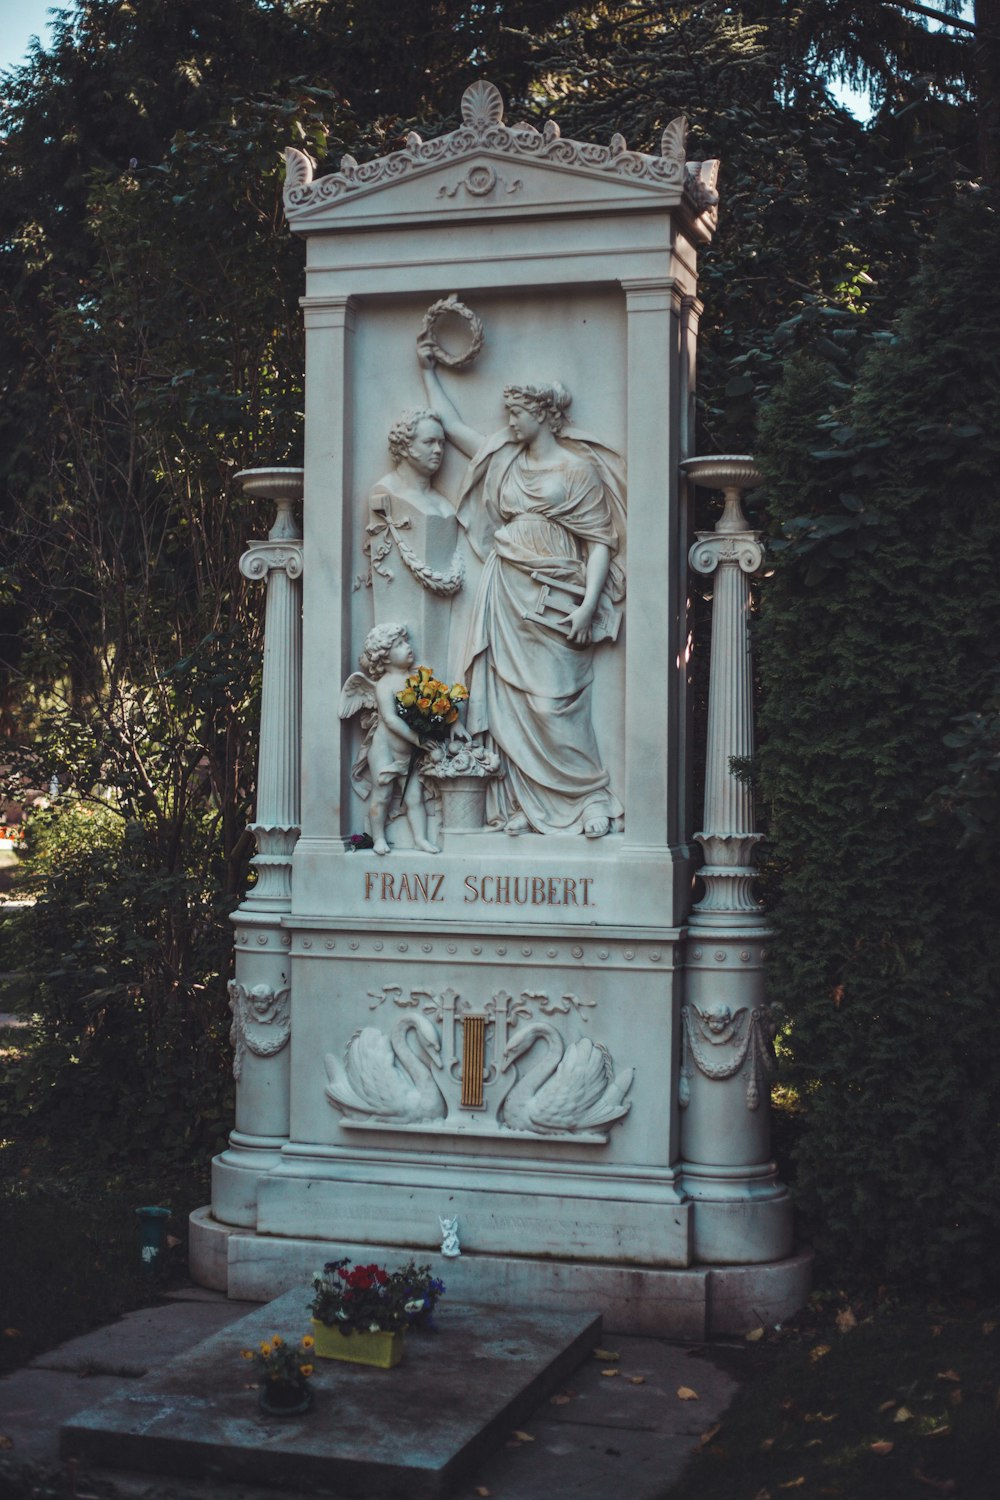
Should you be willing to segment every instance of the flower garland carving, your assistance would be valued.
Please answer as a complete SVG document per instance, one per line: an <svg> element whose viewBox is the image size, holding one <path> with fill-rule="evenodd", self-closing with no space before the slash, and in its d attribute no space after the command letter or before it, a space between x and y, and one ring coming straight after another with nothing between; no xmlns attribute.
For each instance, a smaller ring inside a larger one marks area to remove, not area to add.
<svg viewBox="0 0 1000 1500"><path fill-rule="evenodd" d="M464 579L464 564L460 546L456 546L446 574L433 570L403 539L399 532L411 525L407 517L397 521L393 518L387 501L377 519L366 526L367 538L363 550L369 557L371 569L390 582L393 576L384 560L390 555L393 542L406 568L426 590L437 596L450 597L461 589Z"/></svg>
<svg viewBox="0 0 1000 1500"><path fill-rule="evenodd" d="M681 1008L682 1034L682 1055L678 1098L681 1109L690 1103L691 1058L702 1075L713 1081L722 1081L734 1077L749 1059L749 1073L746 1095L747 1108L753 1112L759 1107L761 1078L769 1084L777 1075L777 1062L773 1042L777 1027L769 1007L739 1008L734 1015L729 1007L724 1005L705 1011L690 1003Z"/></svg>
<svg viewBox="0 0 1000 1500"><path fill-rule="evenodd" d="M276 991L263 983L250 987L231 980L227 987L233 1019L230 1032L230 1042L234 1049L233 1075L236 1082L240 1080L247 1051L260 1058L274 1057L285 1047L290 1037L290 987L284 987Z"/></svg>
<svg viewBox="0 0 1000 1500"><path fill-rule="evenodd" d="M628 149L624 137L616 133L609 147L562 138L557 123L549 120L541 131L523 122L508 126L503 121L503 100L494 85L482 80L466 90L462 99L463 125L456 130L427 142L411 131L403 149L361 164L349 155L342 157L340 171L315 179L315 162L298 148L286 147L285 207L289 217L347 197L363 189L378 187L485 150L523 161L535 160L569 169L627 179L650 186L685 190L699 212L717 204L711 163L685 163L686 118L679 116L662 131L660 156ZM499 180L492 168L474 168L463 183L469 192L477 196L489 194ZM515 192L520 183L503 184L507 193ZM441 190L453 197L461 184Z"/></svg>

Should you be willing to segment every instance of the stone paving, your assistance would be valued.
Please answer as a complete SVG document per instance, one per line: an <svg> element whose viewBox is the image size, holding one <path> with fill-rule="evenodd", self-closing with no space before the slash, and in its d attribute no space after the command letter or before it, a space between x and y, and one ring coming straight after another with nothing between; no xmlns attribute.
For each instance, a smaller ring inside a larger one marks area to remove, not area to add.
<svg viewBox="0 0 1000 1500"><path fill-rule="evenodd" d="M621 1495L629 1500L664 1500L702 1434L718 1420L739 1387L733 1375L719 1366L719 1346L688 1347L663 1340L603 1333L599 1347L618 1355L617 1359L589 1356L552 1396L544 1398L453 1493L462 1500L488 1493L499 1500L588 1500ZM172 1293L157 1306L130 1313L114 1324L67 1342L0 1381L0 1436L11 1439L10 1457L56 1464L61 1426L118 1390L140 1391L148 1373L259 1308L193 1287ZM112 1482L124 1500L151 1500L159 1494L203 1500L272 1500L279 1490L217 1479L202 1481L85 1466L86 1475ZM685 1401L676 1394L684 1387L697 1395Z"/></svg>

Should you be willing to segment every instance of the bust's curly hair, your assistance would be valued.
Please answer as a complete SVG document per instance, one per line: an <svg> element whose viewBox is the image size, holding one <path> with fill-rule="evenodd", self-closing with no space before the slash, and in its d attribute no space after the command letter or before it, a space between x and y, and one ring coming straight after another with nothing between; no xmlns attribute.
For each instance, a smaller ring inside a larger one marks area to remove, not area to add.
<svg viewBox="0 0 1000 1500"><path fill-rule="evenodd" d="M405 625L397 623L385 623L374 626L366 636L362 653L359 660L360 667L375 682L384 675L389 665L389 654L393 646L400 641L409 641L408 629Z"/></svg>
<svg viewBox="0 0 1000 1500"><path fill-rule="evenodd" d="M572 398L568 390L558 382L549 384L509 385L502 390L505 407L520 406L548 425L553 434L557 434L563 427Z"/></svg>
<svg viewBox="0 0 1000 1500"><path fill-rule="evenodd" d="M409 449L415 438L418 425L422 420L432 420L444 433L443 424L439 415L428 407L404 410L388 432L388 449L394 463L397 464L406 457Z"/></svg>

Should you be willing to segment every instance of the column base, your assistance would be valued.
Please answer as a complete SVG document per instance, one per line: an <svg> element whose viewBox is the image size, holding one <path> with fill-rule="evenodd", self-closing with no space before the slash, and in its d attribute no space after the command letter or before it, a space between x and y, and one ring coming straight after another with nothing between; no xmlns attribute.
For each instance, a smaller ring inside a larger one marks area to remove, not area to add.
<svg viewBox="0 0 1000 1500"><path fill-rule="evenodd" d="M692 1252L695 1260L710 1265L728 1266L780 1262L792 1253L794 1234L792 1201L786 1187L778 1180L774 1163L752 1166L712 1166L682 1161L680 1182L692 1205Z"/></svg>
<svg viewBox="0 0 1000 1500"><path fill-rule="evenodd" d="M211 1162L212 1199L211 1212L215 1220L226 1226L253 1228L257 1222L259 1185L262 1179L281 1163L281 1149L287 1138L279 1137L250 1136L235 1131L231 1134L229 1147Z"/></svg>

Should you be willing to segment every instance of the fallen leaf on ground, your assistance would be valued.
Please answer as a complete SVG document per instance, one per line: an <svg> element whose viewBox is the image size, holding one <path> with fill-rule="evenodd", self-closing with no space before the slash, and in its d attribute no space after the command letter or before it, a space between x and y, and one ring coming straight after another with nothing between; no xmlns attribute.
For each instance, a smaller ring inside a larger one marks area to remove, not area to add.
<svg viewBox="0 0 1000 1500"><path fill-rule="evenodd" d="M849 1307L837 1314L836 1321L836 1326L841 1333L845 1333L851 1330L857 1326L857 1319L852 1309Z"/></svg>
<svg viewBox="0 0 1000 1500"><path fill-rule="evenodd" d="M806 1413L803 1420L807 1423L830 1423L837 1420L839 1413L827 1414L822 1412Z"/></svg>
<svg viewBox="0 0 1000 1500"><path fill-rule="evenodd" d="M166 1237L166 1244L168 1248L175 1248L181 1245L184 1242L179 1238L168 1234Z"/></svg>
<svg viewBox="0 0 1000 1500"><path fill-rule="evenodd" d="M21 1337L22 1333L20 1329L12 1327L9 1327L4 1330L4 1337L8 1339L15 1339Z"/></svg>
<svg viewBox="0 0 1000 1500"><path fill-rule="evenodd" d="M982 1334L987 1335L992 1334L998 1326L997 1320L990 1320L982 1323Z"/></svg>
<svg viewBox="0 0 1000 1500"><path fill-rule="evenodd" d="M913 1477L920 1483L942 1494L950 1494L955 1492L957 1488L955 1479L935 1480L923 1474L919 1468L914 1468Z"/></svg>
<svg viewBox="0 0 1000 1500"><path fill-rule="evenodd" d="M762 1440L760 1444L760 1451L765 1452L769 1452L774 1447L775 1441L775 1437L769 1437Z"/></svg>
<svg viewBox="0 0 1000 1500"><path fill-rule="evenodd" d="M609 1368L601 1370L602 1377L609 1378L614 1378L620 1376L620 1371L616 1368Z"/></svg>
<svg viewBox="0 0 1000 1500"><path fill-rule="evenodd" d="M820 1344L812 1348L809 1352L809 1357L812 1362L816 1362L830 1352L830 1345L826 1344Z"/></svg>
<svg viewBox="0 0 1000 1500"><path fill-rule="evenodd" d="M592 1353L594 1358L606 1363L617 1361L620 1359L620 1352L608 1350L600 1348L593 1348Z"/></svg>
<svg viewBox="0 0 1000 1500"><path fill-rule="evenodd" d="M822 1445L822 1440L817 1437L806 1442L803 1446L807 1449Z"/></svg>
<svg viewBox="0 0 1000 1500"><path fill-rule="evenodd" d="M535 1437L522 1430L513 1430L512 1437L522 1443L530 1443L535 1441Z"/></svg>
<svg viewBox="0 0 1000 1500"><path fill-rule="evenodd" d="M778 1488L784 1490L788 1490L802 1487L805 1483L805 1476L800 1476L793 1480L779 1484Z"/></svg>
<svg viewBox="0 0 1000 1500"><path fill-rule="evenodd" d="M676 1395L681 1401L699 1400L698 1393L691 1388L683 1385L677 1389Z"/></svg>
<svg viewBox="0 0 1000 1500"><path fill-rule="evenodd" d="M947 1381L959 1384L962 1378L952 1368L941 1372L938 1372L936 1378L942 1381Z"/></svg>
<svg viewBox="0 0 1000 1500"><path fill-rule="evenodd" d="M884 1456L892 1452L894 1447L894 1443L886 1440L880 1440L869 1445L872 1452L880 1456Z"/></svg>
<svg viewBox="0 0 1000 1500"><path fill-rule="evenodd" d="M894 1416L894 1423L904 1423L913 1420L913 1414L906 1406L900 1406Z"/></svg>
<svg viewBox="0 0 1000 1500"><path fill-rule="evenodd" d="M929 1330L932 1336L939 1337L943 1332L943 1325L939 1324L931 1325Z"/></svg>
<svg viewBox="0 0 1000 1500"><path fill-rule="evenodd" d="M896 1399L889 1399L881 1404L877 1409L878 1413L881 1414L894 1408L897 1404Z"/></svg>
<svg viewBox="0 0 1000 1500"><path fill-rule="evenodd" d="M640 1385L645 1383L647 1377L640 1375L635 1375L627 1378L629 1383L635 1385Z"/></svg>
<svg viewBox="0 0 1000 1500"><path fill-rule="evenodd" d="M756 1493L752 1500L772 1500L771 1492L765 1487L756 1492Z"/></svg>
<svg viewBox="0 0 1000 1500"><path fill-rule="evenodd" d="M721 1429L721 1422L711 1427L700 1436L699 1441L699 1446L704 1447L708 1445L715 1437Z"/></svg>
<svg viewBox="0 0 1000 1500"><path fill-rule="evenodd" d="M550 1397L550 1404L559 1405L563 1405L568 1404L571 1399L569 1395L562 1393Z"/></svg>
<svg viewBox="0 0 1000 1500"><path fill-rule="evenodd" d="M763 1327L758 1327L746 1333L745 1338L746 1342L756 1342L763 1338L765 1331Z"/></svg>
<svg viewBox="0 0 1000 1500"><path fill-rule="evenodd" d="M480 1497L489 1497L492 1493L486 1486L476 1486L474 1493Z"/></svg>
<svg viewBox="0 0 1000 1500"><path fill-rule="evenodd" d="M960 1388L956 1388L949 1393L948 1401L954 1407L960 1406L963 1402L963 1393Z"/></svg>
<svg viewBox="0 0 1000 1500"><path fill-rule="evenodd" d="M943 1423L927 1431L924 1435L930 1438L940 1437L950 1435L952 1431L951 1425L947 1423Z"/></svg>

